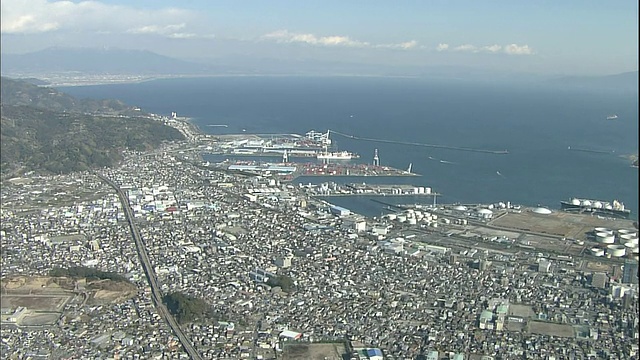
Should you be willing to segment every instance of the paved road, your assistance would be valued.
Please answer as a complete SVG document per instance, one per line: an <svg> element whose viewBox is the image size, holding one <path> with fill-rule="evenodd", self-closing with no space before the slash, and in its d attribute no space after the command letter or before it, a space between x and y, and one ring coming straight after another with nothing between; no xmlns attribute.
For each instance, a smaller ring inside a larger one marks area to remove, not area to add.
<svg viewBox="0 0 640 360"><path fill-rule="evenodd" d="M166 321L180 341L183 347L192 359L201 360L202 358L193 346L190 339L183 333L178 323L165 306L162 300L163 295L159 284L138 228L135 223L134 216L127 197L120 187L112 181L101 175L97 174L100 179L116 190L125 213L136 247L137 251L149 284L151 288L151 296L155 306L160 316Z"/></svg>

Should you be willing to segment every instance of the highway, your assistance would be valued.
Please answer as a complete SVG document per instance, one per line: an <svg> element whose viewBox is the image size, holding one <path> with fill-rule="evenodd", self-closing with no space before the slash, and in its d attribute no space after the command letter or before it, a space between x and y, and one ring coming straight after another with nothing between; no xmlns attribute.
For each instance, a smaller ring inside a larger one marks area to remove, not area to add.
<svg viewBox="0 0 640 360"><path fill-rule="evenodd" d="M125 213L136 247L137 252L151 289L151 297L159 315L165 320L179 340L191 359L203 359L193 346L190 339L183 333L179 325L162 301L163 295L156 277L155 272L150 260L138 228L135 223L133 213L127 197L120 187L112 181L100 174L96 174L101 180L113 188L117 193Z"/></svg>

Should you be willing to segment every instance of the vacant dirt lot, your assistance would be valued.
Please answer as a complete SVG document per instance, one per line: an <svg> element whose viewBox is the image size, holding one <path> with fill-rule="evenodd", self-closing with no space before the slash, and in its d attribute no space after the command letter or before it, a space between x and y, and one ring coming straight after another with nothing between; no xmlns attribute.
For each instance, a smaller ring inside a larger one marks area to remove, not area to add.
<svg viewBox="0 0 640 360"><path fill-rule="evenodd" d="M4 295L3 293L1 300L1 308L10 308L14 309L19 306L26 307L31 310L38 311L55 311L53 312L61 311L66 303L70 298L70 296L57 296L35 295Z"/></svg>
<svg viewBox="0 0 640 360"><path fill-rule="evenodd" d="M565 337L569 338L575 336L573 327L569 325L556 324L534 321L528 322L528 328L529 332L536 334L549 335L547 336Z"/></svg>
<svg viewBox="0 0 640 360"><path fill-rule="evenodd" d="M346 354L346 350L343 344L337 343L332 343L328 344L288 344L284 346L283 357L284 360L343 360Z"/></svg>

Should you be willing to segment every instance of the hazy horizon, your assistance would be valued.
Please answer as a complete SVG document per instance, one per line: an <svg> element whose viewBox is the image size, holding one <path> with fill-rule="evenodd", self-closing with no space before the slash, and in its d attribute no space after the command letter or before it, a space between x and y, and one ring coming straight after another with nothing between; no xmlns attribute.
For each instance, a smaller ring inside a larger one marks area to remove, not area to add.
<svg viewBox="0 0 640 360"><path fill-rule="evenodd" d="M310 2L281 1L266 3L251 1L239 5L231 1L175 3L168 1L139 1L134 4L118 0L90 1L30 1L7 0L2 2L2 54L26 54L51 47L108 48L146 50L173 58L208 64L239 59L259 70L265 59L282 62L348 63L371 67L400 69L443 66L472 68L488 72L599 76L638 71L638 6L636 2L618 2L608 3L575 1L520 3L505 1L482 3L467 1L446 2L440 1L394 3L353 1L347 2L328 1Z"/></svg>

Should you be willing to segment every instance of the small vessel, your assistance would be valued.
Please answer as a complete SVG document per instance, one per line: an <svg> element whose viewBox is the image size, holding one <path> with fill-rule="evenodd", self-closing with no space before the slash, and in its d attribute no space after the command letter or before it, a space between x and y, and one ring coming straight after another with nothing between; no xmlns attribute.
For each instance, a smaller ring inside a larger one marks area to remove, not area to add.
<svg viewBox="0 0 640 360"><path fill-rule="evenodd" d="M342 151L338 152L320 152L316 154L317 159L324 160L347 160L359 158L359 154L352 153L345 151Z"/></svg>
<svg viewBox="0 0 640 360"><path fill-rule="evenodd" d="M607 216L612 216L626 219L630 218L631 211L625 208L624 204L615 199L610 203L605 201L588 199L572 198L568 201L561 201L561 209L570 212L583 212Z"/></svg>
<svg viewBox="0 0 640 360"><path fill-rule="evenodd" d="M614 115L610 115L605 118L608 120L613 120L618 118L617 114L612 114Z"/></svg>

